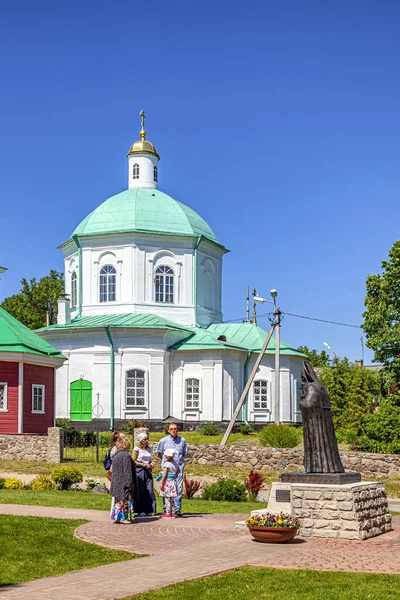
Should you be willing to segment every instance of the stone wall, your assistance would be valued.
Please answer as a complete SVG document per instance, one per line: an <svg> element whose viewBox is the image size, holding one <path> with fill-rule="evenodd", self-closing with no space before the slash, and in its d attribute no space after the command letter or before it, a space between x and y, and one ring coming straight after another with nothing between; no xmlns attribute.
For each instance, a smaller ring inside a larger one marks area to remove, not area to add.
<svg viewBox="0 0 400 600"><path fill-rule="evenodd" d="M60 463L63 457L63 430L56 427L48 428L48 435L22 434L0 434L0 460L18 460L32 462L41 462Z"/></svg>
<svg viewBox="0 0 400 600"><path fill-rule="evenodd" d="M303 485L295 484L291 485L292 509L301 519L301 527L300 534L304 537L314 537L352 539L367 539L391 531L392 527L391 517L389 511L384 486L380 483L362 482L358 484L349 484L345 486L323 485Z"/></svg>
<svg viewBox="0 0 400 600"><path fill-rule="evenodd" d="M217 445L211 445L189 444L189 451L191 457L186 461L206 465L233 466L251 468L258 470L273 471L288 471L303 470L303 451L293 449L276 449L270 448L231 446L221 447ZM366 454L355 452L340 452L345 471L358 471L366 477L376 478L391 477L400 477L400 455Z"/></svg>

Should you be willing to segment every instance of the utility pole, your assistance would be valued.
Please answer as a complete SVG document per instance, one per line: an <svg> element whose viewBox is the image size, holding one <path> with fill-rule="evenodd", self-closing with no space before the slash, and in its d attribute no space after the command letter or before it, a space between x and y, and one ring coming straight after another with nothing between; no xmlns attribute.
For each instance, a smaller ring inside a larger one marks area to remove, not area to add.
<svg viewBox="0 0 400 600"><path fill-rule="evenodd" d="M280 423L280 338L281 316L281 312L279 308L276 304L276 295L278 294L273 295L271 291L271 294L274 299L275 310L274 313L275 335L275 408L275 423L278 424ZM277 292L274 289L273 292Z"/></svg>
<svg viewBox="0 0 400 600"><path fill-rule="evenodd" d="M249 297L249 286L246 286L246 317L244 321L242 322L249 324L250 322L250 316Z"/></svg>

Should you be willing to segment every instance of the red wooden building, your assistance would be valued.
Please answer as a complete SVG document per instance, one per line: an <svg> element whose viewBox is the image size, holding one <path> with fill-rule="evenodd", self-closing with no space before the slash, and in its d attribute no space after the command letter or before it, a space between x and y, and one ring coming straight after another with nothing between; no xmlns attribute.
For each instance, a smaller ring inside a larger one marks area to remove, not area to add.
<svg viewBox="0 0 400 600"><path fill-rule="evenodd" d="M54 426L55 418L55 369L62 365L65 359L56 349L0 307L0 433L47 433L48 427Z"/></svg>

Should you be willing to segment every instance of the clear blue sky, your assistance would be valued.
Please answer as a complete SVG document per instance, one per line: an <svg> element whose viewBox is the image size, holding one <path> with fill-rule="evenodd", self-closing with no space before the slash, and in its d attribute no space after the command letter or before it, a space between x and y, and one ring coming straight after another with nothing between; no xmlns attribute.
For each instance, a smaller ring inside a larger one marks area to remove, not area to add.
<svg viewBox="0 0 400 600"><path fill-rule="evenodd" d="M71 0L67 3L21 1L2 3L0 14L1 94L0 98L1 240L0 264L9 267L0 284L1 298L18 291L21 277L43 276L52 268L62 270L62 254L56 247L67 239L81 219L106 198L126 188L126 151L138 137L140 109L146 108L148 136L160 152L160 188L198 211L213 228L219 240L232 251L224 258L223 315L226 320L243 317L246 284L266 295L276 287L283 311L356 324L361 323L366 275L377 271L400 232L400 161L399 2L371 0L210 1L193 2L174 0L100 2ZM337 353L355 359L361 357L360 330L316 323L287 316L283 321L282 338L292 345L306 344L321 350L326 339ZM267 319L258 322L268 328Z"/></svg>

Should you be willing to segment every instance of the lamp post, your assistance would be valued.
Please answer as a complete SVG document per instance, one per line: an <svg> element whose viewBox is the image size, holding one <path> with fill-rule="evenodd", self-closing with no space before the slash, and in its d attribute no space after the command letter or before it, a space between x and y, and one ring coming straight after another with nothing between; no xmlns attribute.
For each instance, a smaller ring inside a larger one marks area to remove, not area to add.
<svg viewBox="0 0 400 600"><path fill-rule="evenodd" d="M276 300L278 293L276 289L273 289L269 292L274 301L272 301L262 298L255 294L254 297L255 302L265 303L266 302L274 304L275 345L275 391L274 414L274 420L276 424L280 424L280 335L281 311L277 305Z"/></svg>
<svg viewBox="0 0 400 600"><path fill-rule="evenodd" d="M338 363L338 359L336 354L333 350L329 345L327 342L323 342L324 346L333 354L334 358L335 367L337 367Z"/></svg>

